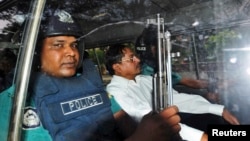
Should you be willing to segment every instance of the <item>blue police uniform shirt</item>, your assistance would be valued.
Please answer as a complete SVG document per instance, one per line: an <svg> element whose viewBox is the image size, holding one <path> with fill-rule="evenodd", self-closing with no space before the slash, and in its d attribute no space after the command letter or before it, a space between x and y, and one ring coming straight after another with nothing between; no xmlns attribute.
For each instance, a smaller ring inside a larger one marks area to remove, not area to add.
<svg viewBox="0 0 250 141"><path fill-rule="evenodd" d="M33 140L40 141L52 141L52 140L47 130L44 129L37 114L36 109L33 104L33 102L28 100L24 109L24 115L22 125L22 132L21 139L19 140L26 141L35 141ZM10 121L11 117L11 112L13 103L14 93L14 86L12 86L1 93L0 94L0 128L1 126L0 136L1 140L6 141L7 141L9 126Z"/></svg>

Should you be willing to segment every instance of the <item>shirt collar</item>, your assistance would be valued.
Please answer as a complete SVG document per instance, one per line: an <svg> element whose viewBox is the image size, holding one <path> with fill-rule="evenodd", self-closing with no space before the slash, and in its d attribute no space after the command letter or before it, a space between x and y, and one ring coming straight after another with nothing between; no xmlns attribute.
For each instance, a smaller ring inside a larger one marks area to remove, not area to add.
<svg viewBox="0 0 250 141"><path fill-rule="evenodd" d="M139 82L140 80L141 75L137 75L135 78L136 81L127 79L127 78L122 77L117 75L113 75L113 77L112 81L116 81L120 83L122 87L123 86L127 86L129 84L135 84Z"/></svg>

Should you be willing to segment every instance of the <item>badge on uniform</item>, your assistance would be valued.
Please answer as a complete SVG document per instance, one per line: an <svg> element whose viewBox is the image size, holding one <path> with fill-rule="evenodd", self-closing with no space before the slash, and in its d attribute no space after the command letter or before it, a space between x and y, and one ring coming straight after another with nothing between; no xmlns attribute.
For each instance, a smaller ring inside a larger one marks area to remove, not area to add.
<svg viewBox="0 0 250 141"><path fill-rule="evenodd" d="M24 112L23 123L22 125L23 129L27 130L30 129L36 128L40 126L40 120L37 114L37 112L35 108L31 107L25 107Z"/></svg>

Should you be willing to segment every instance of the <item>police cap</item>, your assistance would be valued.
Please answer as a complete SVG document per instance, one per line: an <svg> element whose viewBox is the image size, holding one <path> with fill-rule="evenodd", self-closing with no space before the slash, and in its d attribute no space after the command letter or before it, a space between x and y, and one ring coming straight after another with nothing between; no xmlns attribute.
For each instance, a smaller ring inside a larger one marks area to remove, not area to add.
<svg viewBox="0 0 250 141"><path fill-rule="evenodd" d="M41 34L43 38L46 37L53 36L66 35L78 37L82 36L83 34L80 26L71 15L67 12L63 10L56 10L54 14L53 15L46 18L44 19L46 20L42 20L41 27Z"/></svg>

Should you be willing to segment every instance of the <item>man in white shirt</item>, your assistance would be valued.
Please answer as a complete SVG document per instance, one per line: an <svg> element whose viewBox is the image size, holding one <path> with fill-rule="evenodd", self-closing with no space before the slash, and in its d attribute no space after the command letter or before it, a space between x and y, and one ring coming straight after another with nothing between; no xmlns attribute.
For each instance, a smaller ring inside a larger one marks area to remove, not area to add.
<svg viewBox="0 0 250 141"><path fill-rule="evenodd" d="M141 68L140 67L140 59L136 57L133 51L129 47L119 44L110 47L106 55L106 65L109 72L113 77L111 81L107 86L107 90L109 94L113 95L116 100L122 108L124 110L132 117L139 122L143 116L152 110L152 76L140 75ZM174 91L173 98L173 103L178 107L180 112L198 114L209 113L221 116L227 121L232 124L238 125L239 123L236 117L233 116L229 111L225 109L223 105L212 104L202 97L198 95L183 94L177 94L178 92ZM184 140L197 141L201 140L202 135L206 136L202 131L183 125L180 134Z"/></svg>

